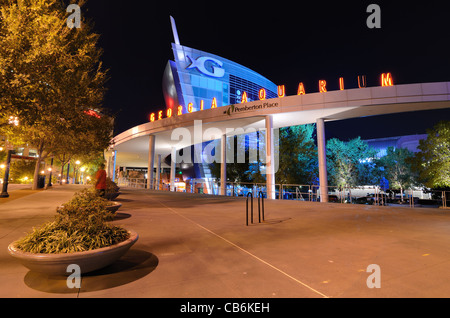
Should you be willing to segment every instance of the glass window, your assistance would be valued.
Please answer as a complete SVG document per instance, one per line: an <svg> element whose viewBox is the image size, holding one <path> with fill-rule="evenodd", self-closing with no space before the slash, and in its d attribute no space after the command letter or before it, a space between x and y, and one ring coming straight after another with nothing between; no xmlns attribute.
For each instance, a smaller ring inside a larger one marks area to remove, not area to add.
<svg viewBox="0 0 450 318"><path fill-rule="evenodd" d="M37 150L33 149L29 149L29 153L28 156L31 157L37 157Z"/></svg>
<svg viewBox="0 0 450 318"><path fill-rule="evenodd" d="M208 79L208 84L207 88L211 90L214 90L215 88L215 82L217 81L210 79Z"/></svg>
<svg viewBox="0 0 450 318"><path fill-rule="evenodd" d="M191 75L191 84L194 86L198 86L200 85L200 81L199 77L195 75Z"/></svg>
<svg viewBox="0 0 450 318"><path fill-rule="evenodd" d="M208 84L208 82L206 78L202 77L200 77L200 84L199 86L203 88L207 88Z"/></svg>
<svg viewBox="0 0 450 318"><path fill-rule="evenodd" d="M24 151L24 148L17 148L16 153L18 155L22 156Z"/></svg>

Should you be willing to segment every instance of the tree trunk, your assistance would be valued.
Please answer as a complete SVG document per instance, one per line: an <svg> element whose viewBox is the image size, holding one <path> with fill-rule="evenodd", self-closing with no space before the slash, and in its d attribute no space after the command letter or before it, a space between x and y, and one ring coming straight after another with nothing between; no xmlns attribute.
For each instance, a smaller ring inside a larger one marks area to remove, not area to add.
<svg viewBox="0 0 450 318"><path fill-rule="evenodd" d="M65 163L61 163L61 165L60 176L61 176L59 181L60 185L63 185L63 181L62 183L63 178L63 174Z"/></svg>
<svg viewBox="0 0 450 318"><path fill-rule="evenodd" d="M36 162L33 181L32 188L32 190L37 190L38 188L38 183L39 173L40 167L41 158L40 154Z"/></svg>
<svg viewBox="0 0 450 318"><path fill-rule="evenodd" d="M60 178L59 182L61 186L62 185L64 184L63 181L63 176L64 168L68 161L66 161L66 155L64 154L62 158L62 160L60 160L61 164Z"/></svg>
<svg viewBox="0 0 450 318"><path fill-rule="evenodd" d="M40 164L42 160L45 160L45 157L43 157L44 143L45 142L41 141L38 148L38 156L35 167L34 176L32 187L32 190L37 190L38 188L39 174L40 168Z"/></svg>

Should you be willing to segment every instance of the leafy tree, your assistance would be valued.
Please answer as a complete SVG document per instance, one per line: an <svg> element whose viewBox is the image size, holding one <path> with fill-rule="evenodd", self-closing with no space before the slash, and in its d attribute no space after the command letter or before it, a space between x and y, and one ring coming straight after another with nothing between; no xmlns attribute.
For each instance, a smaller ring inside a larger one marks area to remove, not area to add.
<svg viewBox="0 0 450 318"><path fill-rule="evenodd" d="M420 140L418 148L420 152L416 153L415 157L412 161L413 167L418 172L421 182L428 187L433 188L441 188L450 187L450 121L441 121L431 129L427 130L428 137L424 140Z"/></svg>
<svg viewBox="0 0 450 318"><path fill-rule="evenodd" d="M314 183L317 178L318 173L317 158L317 150L314 141L315 124L280 128L279 139L274 141L276 150L278 148L276 155L278 158L278 169L276 172L275 179L277 183L292 184L309 184ZM265 174L261 173L264 167L263 161L259 157L256 162L249 162L249 145L245 141L245 155L246 161L242 163L237 161L237 152L239 148L244 149L243 145L238 145L239 141L244 142L241 138L235 137L234 144L234 163L227 164L227 179L237 182L245 182L264 183L266 180ZM216 178L220 178L220 165L216 164L211 164L211 172ZM265 154L265 144L258 144L257 154ZM264 132L259 132L260 136L259 139L264 141ZM227 143L227 151L231 151L230 145L231 143Z"/></svg>
<svg viewBox="0 0 450 318"><path fill-rule="evenodd" d="M94 123L97 117L85 114L95 108L101 114L100 105L105 92L106 71L104 71L100 59L102 52L97 46L99 35L92 33L92 27L84 20L81 29L69 29L66 24L68 15L63 2L56 0L12 0L1 2L0 15L0 94L0 129L9 137L9 141L18 144L26 142L36 148L40 159L36 164L33 188L37 188L37 178L41 161L54 152L61 152L61 147L70 146L75 142L85 140L102 143L105 149L110 141L103 143L110 135L113 122L104 115L101 125ZM7 121L11 116L19 118L19 126L8 125ZM66 142L69 137L76 138L70 143ZM87 150L92 145L84 143L83 145ZM95 140L99 135L103 138Z"/></svg>
<svg viewBox="0 0 450 318"><path fill-rule="evenodd" d="M376 154L376 150L372 148L365 142L358 137L347 142L345 142L335 138L329 140L326 145L328 178L329 184L340 187L347 186L351 186L349 187L370 183L374 183L376 179L373 168L373 159Z"/></svg>
<svg viewBox="0 0 450 318"><path fill-rule="evenodd" d="M400 148L388 147L386 156L379 158L377 165L383 169L382 175L389 181L389 187L393 189L400 189L401 197L403 202L403 190L408 188L417 184L417 176L412 168L411 159L415 156L412 152L405 148Z"/></svg>
<svg viewBox="0 0 450 318"><path fill-rule="evenodd" d="M227 154L233 153L233 162L228 162L226 167L227 171L227 179L232 182L251 182L248 178L249 163L247 159L249 156L248 148L245 147L246 143L244 138L236 136L227 137ZM221 171L221 164L217 163L213 163L209 165L211 173L216 179L220 179ZM241 162L238 159L238 153L239 149L244 149L245 162ZM242 144L238 143L242 141ZM229 139L233 138L233 140Z"/></svg>
<svg viewBox="0 0 450 318"><path fill-rule="evenodd" d="M33 161L27 160L13 160L11 163L11 172L9 176L11 180L15 183L31 183L34 172L35 163Z"/></svg>
<svg viewBox="0 0 450 318"><path fill-rule="evenodd" d="M279 153L279 168L276 174L276 182L286 184L311 184L315 183L318 176L318 168L317 149L315 145L314 138L315 124L310 124L308 125L301 125L282 128L280 130Z"/></svg>

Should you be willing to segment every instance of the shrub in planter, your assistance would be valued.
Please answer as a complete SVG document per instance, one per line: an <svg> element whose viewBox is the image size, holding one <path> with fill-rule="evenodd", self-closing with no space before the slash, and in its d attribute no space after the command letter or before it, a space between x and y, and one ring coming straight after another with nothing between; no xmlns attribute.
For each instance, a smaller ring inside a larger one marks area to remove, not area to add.
<svg viewBox="0 0 450 318"><path fill-rule="evenodd" d="M103 214L107 220L112 220L115 215L115 211L122 205L116 202L112 202L102 197L98 196L97 191L93 188L88 188L76 193L72 199L56 210L59 214L80 215L88 216L91 214Z"/></svg>
<svg viewBox="0 0 450 318"><path fill-rule="evenodd" d="M111 204L108 200L98 197L92 189L85 189L75 195L72 199L57 210L57 214L54 221L46 223L41 227L33 229L33 231L21 239L15 242L15 246L19 249L25 252L38 253L67 253L85 251L102 248L116 244L129 238L129 232L125 229L106 222L112 218L112 214L106 207Z"/></svg>
<svg viewBox="0 0 450 318"><path fill-rule="evenodd" d="M113 182L109 177L107 178L106 179L106 185L107 187L105 193L105 197L109 200L113 200L120 194L119 189L120 189L115 182Z"/></svg>
<svg viewBox="0 0 450 318"><path fill-rule="evenodd" d="M77 264L80 268L81 273L90 272L102 268L111 264L127 252L130 247L137 241L139 236L136 232L112 225L107 222L111 217L111 212L107 209L112 203L96 195L95 189L91 188L76 194L72 200L57 209L57 214L54 221L46 223L19 240L12 243L8 246L8 252L26 267L32 270L52 275L68 275L67 268L69 264Z"/></svg>

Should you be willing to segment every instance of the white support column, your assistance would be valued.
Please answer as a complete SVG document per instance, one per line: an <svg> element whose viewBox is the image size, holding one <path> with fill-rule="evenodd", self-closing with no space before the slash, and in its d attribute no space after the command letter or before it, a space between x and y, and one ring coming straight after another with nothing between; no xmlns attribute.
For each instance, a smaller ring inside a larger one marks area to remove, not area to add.
<svg viewBox="0 0 450 318"><path fill-rule="evenodd" d="M111 173L111 156L107 156L106 165L106 169L107 177L111 178L112 174Z"/></svg>
<svg viewBox="0 0 450 318"><path fill-rule="evenodd" d="M111 161L112 159L112 168L111 177L110 177L113 182L115 182L116 172L116 164L117 158L116 160L117 155L117 151L113 151L112 154Z"/></svg>
<svg viewBox="0 0 450 318"><path fill-rule="evenodd" d="M273 118L271 115L265 116L266 140L265 139L266 144L266 179L267 199L275 199L275 182L274 163L275 165L274 158L274 148L273 125Z"/></svg>
<svg viewBox="0 0 450 318"><path fill-rule="evenodd" d="M174 191L175 189L175 181L176 163L176 159L177 151L175 147L172 147L171 152L171 161L170 180L170 191Z"/></svg>
<svg viewBox="0 0 450 318"><path fill-rule="evenodd" d="M227 179L226 166L227 162L226 161L226 140L227 142L226 134L225 134L221 136L221 176L220 178L221 182L220 191L220 195L226 195L226 183Z"/></svg>
<svg viewBox="0 0 450 318"><path fill-rule="evenodd" d="M150 134L149 139L149 143L148 162L147 183L147 189L153 189L153 185L154 173L153 171L154 167L155 147L155 136Z"/></svg>
<svg viewBox="0 0 450 318"><path fill-rule="evenodd" d="M156 178L156 189L159 190L160 190L160 185L161 167L161 154L158 154L157 157L157 161Z"/></svg>
<svg viewBox="0 0 450 318"><path fill-rule="evenodd" d="M318 155L319 167L319 176L320 202L328 202L328 188L327 173L326 152L325 129L325 124L323 118L319 118L316 122L317 134Z"/></svg>

